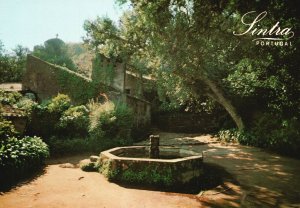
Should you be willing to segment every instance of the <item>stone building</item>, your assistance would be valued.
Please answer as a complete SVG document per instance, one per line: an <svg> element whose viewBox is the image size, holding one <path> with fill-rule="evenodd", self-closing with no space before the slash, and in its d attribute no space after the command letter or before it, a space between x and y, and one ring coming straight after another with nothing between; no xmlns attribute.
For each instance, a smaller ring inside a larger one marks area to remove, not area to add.
<svg viewBox="0 0 300 208"><path fill-rule="evenodd" d="M124 65L118 62L114 63L103 57L101 63L102 69L110 69L112 76L108 77L100 71L93 71L92 75L90 79L66 68L49 63L29 54L27 60L27 66L22 83L23 85L23 89L33 91L37 96L38 100L48 99L60 93L68 94L73 103L80 104L88 103L89 99L100 97L98 95L105 93L110 100L114 100L124 102L133 110L134 116L134 123L136 128L140 128L150 126L151 118L151 107L150 103L138 95L137 85L134 85L132 79L125 76L132 76L131 74L127 75Z"/></svg>

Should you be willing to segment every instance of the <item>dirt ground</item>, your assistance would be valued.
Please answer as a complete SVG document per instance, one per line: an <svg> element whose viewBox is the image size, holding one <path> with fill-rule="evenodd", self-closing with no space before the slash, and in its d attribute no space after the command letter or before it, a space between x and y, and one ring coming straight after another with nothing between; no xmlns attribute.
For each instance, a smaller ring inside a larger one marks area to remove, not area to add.
<svg viewBox="0 0 300 208"><path fill-rule="evenodd" d="M179 146L199 152L204 152L204 163L216 165L223 169L228 174L222 184L209 190L199 192L198 194L183 194L131 188L108 182L101 174L93 172L84 172L79 169L77 165L79 161L88 157L90 155L82 155L49 160L46 167L34 178L19 184L15 187L8 191L0 193L0 208L82 208L90 207L109 208L154 208L187 208L212 207L300 207L300 160L279 156L275 154L266 152L258 148L248 147L237 145L226 145L218 143L216 140L208 135L204 136L161 133L161 145L168 145Z"/></svg>

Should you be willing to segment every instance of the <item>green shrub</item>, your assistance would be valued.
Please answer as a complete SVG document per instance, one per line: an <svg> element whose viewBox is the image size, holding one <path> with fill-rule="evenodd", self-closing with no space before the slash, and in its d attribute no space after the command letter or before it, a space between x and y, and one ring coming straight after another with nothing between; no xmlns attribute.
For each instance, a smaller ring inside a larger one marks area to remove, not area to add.
<svg viewBox="0 0 300 208"><path fill-rule="evenodd" d="M61 113L66 110L71 106L71 101L68 95L62 94L58 94L56 97L52 98L50 102L49 102L47 107L49 112L52 112Z"/></svg>
<svg viewBox="0 0 300 208"><path fill-rule="evenodd" d="M16 92L5 92L2 90L0 90L0 103L3 104L12 105L17 103L22 97L22 95L20 93Z"/></svg>
<svg viewBox="0 0 300 208"><path fill-rule="evenodd" d="M299 153L300 145L300 122L296 117L287 119L283 119L275 115L271 114L266 114L262 115L253 126L251 130L257 139L252 141L251 145L260 146L258 147L268 148L284 154L288 154L288 155L300 157L300 151Z"/></svg>
<svg viewBox="0 0 300 208"><path fill-rule="evenodd" d="M132 121L132 112L126 105L120 104L115 105L115 104L111 102L99 103L91 101L88 106L88 110L85 106L71 106L69 99L67 96L60 94L51 100L35 106L33 108L32 115L27 134L42 136L50 147L50 152L53 154L69 154L87 152L98 152L113 147L127 145L132 143L131 135Z"/></svg>
<svg viewBox="0 0 300 208"><path fill-rule="evenodd" d="M102 104L98 103L93 103L89 105L90 111L90 122L89 133L92 140L97 141L102 145L104 149L110 148L116 146L123 145L127 145L132 143L131 134L132 123L133 117L132 112L126 105L122 104L118 104L116 105L109 101Z"/></svg>
<svg viewBox="0 0 300 208"><path fill-rule="evenodd" d="M11 107L11 108L23 110L24 111L26 115L30 115L31 111L36 104L37 106L37 103L26 97L23 97L20 93L16 92L5 92L1 90L0 91L0 105L7 105Z"/></svg>
<svg viewBox="0 0 300 208"><path fill-rule="evenodd" d="M106 102L102 104L97 102L94 102L93 100L89 102L88 106L90 113L90 125L89 129L92 130L93 130L99 126L101 125L101 119L102 121L104 117L109 117L106 115L109 115L114 109L115 105L111 102Z"/></svg>
<svg viewBox="0 0 300 208"><path fill-rule="evenodd" d="M99 170L99 164L96 162L92 162L88 161L90 162L84 162L80 164L81 171L82 170L88 172L98 172Z"/></svg>
<svg viewBox="0 0 300 208"><path fill-rule="evenodd" d="M0 115L0 140L6 139L13 136L17 136L18 134L18 133L15 128L11 121L8 121L3 118Z"/></svg>
<svg viewBox="0 0 300 208"><path fill-rule="evenodd" d="M49 112L48 109L48 103L50 102L44 102L41 104L33 107L32 114L31 112L31 117L27 126L26 133L26 134L31 135L37 135L42 137L46 141L52 136L57 134L56 128L55 128L58 122L60 117L60 113L56 112Z"/></svg>
<svg viewBox="0 0 300 208"><path fill-rule="evenodd" d="M59 122L57 126L64 135L69 137L71 136L76 137L83 136L81 137L87 136L88 131L89 119L88 110L85 106L81 105L81 106L70 107L70 108L63 112L61 118L60 116Z"/></svg>
<svg viewBox="0 0 300 208"><path fill-rule="evenodd" d="M91 146L88 140L87 139L77 138L72 138L74 139L67 138L51 137L47 142L47 143L49 146L50 151L51 155L64 155L81 153L86 152L90 152Z"/></svg>
<svg viewBox="0 0 300 208"><path fill-rule="evenodd" d="M296 118L287 119L283 120L275 115L269 114L264 114L254 123L250 131L244 131L242 132L236 129L224 130L220 130L217 136L221 141L228 142L238 142L241 144L259 147L269 149L275 151L279 153L297 157L300 157L300 151L299 153L300 145L300 121Z"/></svg>
<svg viewBox="0 0 300 208"><path fill-rule="evenodd" d="M62 94L58 94L57 96L38 105L33 105L30 122L29 121L27 132L30 135L37 135L42 137L47 140L48 139L52 136L58 135L62 134L59 128L57 128L61 117L63 113L71 107L71 103L70 98L66 95ZM64 131L70 132L75 131L77 130L73 128L71 129L66 129L65 127Z"/></svg>
<svg viewBox="0 0 300 208"><path fill-rule="evenodd" d="M119 139L124 139L125 145L127 139L130 140L131 134L131 132L130 132L133 126L133 113L132 111L126 104L122 103L117 103L115 110L116 121L115 123L117 130L118 128L118 134L115 136Z"/></svg>
<svg viewBox="0 0 300 208"><path fill-rule="evenodd" d="M254 139L253 135L252 135L248 132L244 131L240 131L237 129L229 129L227 130L220 130L216 136L217 136L220 141L225 142L229 142L238 143L238 142L242 144L251 145L251 141Z"/></svg>
<svg viewBox="0 0 300 208"><path fill-rule="evenodd" d="M64 137L62 138L54 136L47 140L47 143L49 146L50 151L51 155L68 155L82 153L88 152L97 154L102 151L108 148L112 144L103 143L103 140L99 139L87 138L66 138Z"/></svg>
<svg viewBox="0 0 300 208"><path fill-rule="evenodd" d="M49 157L49 151L47 145L38 137L26 137L19 139L13 137L6 140L0 141L0 184L5 185L3 184L8 184L31 173L39 168L44 162L47 157Z"/></svg>
<svg viewBox="0 0 300 208"><path fill-rule="evenodd" d="M18 109L22 109L30 119L31 115L31 114L33 110L38 104L34 101L29 98L25 97L24 97L20 99L14 106L18 108Z"/></svg>

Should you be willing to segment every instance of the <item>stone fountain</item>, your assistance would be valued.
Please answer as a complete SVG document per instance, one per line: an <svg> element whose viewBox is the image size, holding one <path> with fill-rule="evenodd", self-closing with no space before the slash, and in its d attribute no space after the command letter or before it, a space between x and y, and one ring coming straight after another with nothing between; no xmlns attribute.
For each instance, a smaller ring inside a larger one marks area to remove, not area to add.
<svg viewBox="0 0 300 208"><path fill-rule="evenodd" d="M159 135L151 135L149 138L150 142L150 146L137 146L119 147L101 152L99 160L100 172L110 180L136 184L148 184L158 186L178 186L190 183L199 178L203 173L203 155L186 149L163 146L159 146Z"/></svg>

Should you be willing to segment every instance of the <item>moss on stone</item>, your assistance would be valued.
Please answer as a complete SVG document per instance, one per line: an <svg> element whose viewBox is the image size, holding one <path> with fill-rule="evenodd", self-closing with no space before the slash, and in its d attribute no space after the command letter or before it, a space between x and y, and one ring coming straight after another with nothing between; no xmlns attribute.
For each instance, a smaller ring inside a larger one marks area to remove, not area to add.
<svg viewBox="0 0 300 208"><path fill-rule="evenodd" d="M173 171L171 167L161 167L157 164L149 164L149 166L141 166L137 164L133 163L127 164L118 164L114 163L110 158L100 164L99 172L103 174L108 180L113 181L118 181L126 183L137 184L141 184L167 187L172 186L175 182L173 174Z"/></svg>
<svg viewBox="0 0 300 208"><path fill-rule="evenodd" d="M87 161L81 161L80 165L79 165L81 169L82 170L88 172L97 172L99 169L99 163L97 162L90 162L89 160Z"/></svg>
<svg viewBox="0 0 300 208"><path fill-rule="evenodd" d="M117 168L112 168L113 164L112 160L109 159L99 164L99 172L105 176L108 180L115 180L119 172Z"/></svg>
<svg viewBox="0 0 300 208"><path fill-rule="evenodd" d="M138 184L155 185L168 187L172 185L174 183L174 179L171 168L165 168L158 170L159 168L158 166L154 167L149 166L145 167L144 167L140 170L136 170L129 168L124 171L119 175L118 179L123 182L128 182L136 184Z"/></svg>

